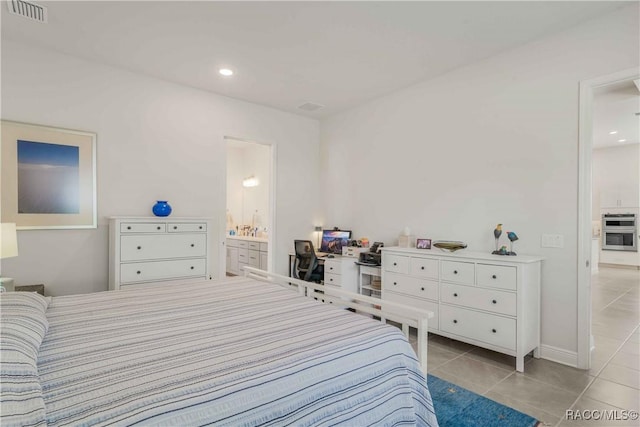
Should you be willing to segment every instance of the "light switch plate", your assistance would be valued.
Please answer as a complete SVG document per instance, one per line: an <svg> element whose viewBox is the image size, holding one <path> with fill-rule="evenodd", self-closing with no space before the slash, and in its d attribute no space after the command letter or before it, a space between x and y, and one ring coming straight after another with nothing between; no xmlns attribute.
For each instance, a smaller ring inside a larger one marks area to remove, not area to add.
<svg viewBox="0 0 640 427"><path fill-rule="evenodd" d="M550 248L564 248L564 236L557 234L543 234L541 241L541 247Z"/></svg>

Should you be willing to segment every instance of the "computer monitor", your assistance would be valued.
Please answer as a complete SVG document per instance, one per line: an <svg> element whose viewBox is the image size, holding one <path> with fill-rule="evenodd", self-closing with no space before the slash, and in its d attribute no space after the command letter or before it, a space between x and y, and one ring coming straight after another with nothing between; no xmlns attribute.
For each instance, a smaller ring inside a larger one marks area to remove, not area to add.
<svg viewBox="0 0 640 427"><path fill-rule="evenodd" d="M323 230L320 251L329 253L340 254L342 253L342 247L348 245L348 242L351 237L351 231L343 230Z"/></svg>

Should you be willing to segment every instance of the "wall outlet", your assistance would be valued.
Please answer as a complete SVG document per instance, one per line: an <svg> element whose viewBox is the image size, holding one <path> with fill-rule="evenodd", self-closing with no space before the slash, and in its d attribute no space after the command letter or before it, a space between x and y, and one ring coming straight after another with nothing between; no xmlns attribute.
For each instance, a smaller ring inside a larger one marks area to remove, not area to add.
<svg viewBox="0 0 640 427"><path fill-rule="evenodd" d="M541 240L541 247L546 248L564 248L564 236L557 234L543 234Z"/></svg>

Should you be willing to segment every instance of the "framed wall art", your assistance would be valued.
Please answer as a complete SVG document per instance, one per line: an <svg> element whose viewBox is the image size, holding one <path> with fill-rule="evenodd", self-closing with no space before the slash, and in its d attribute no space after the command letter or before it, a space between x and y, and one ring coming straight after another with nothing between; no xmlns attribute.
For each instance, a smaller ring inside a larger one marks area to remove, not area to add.
<svg viewBox="0 0 640 427"><path fill-rule="evenodd" d="M0 166L2 171L0 184L1 194L0 216L2 222L15 222L18 229L51 229L96 228L97 223L96 172L96 133L85 132L2 120L1 125L1 149Z"/></svg>

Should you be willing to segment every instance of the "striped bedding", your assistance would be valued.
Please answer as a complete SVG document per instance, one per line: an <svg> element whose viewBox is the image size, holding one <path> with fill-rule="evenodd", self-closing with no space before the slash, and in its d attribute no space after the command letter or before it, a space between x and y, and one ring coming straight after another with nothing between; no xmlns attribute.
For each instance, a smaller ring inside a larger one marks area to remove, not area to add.
<svg viewBox="0 0 640 427"><path fill-rule="evenodd" d="M188 284L53 298L46 312L49 328L38 353L38 366L48 425L165 425L180 426L203 425L237 426L250 425L302 425L325 426L406 425L437 426L430 395L413 351L403 335L395 328L355 314L302 297L280 286L244 278L232 278L217 282Z"/></svg>

